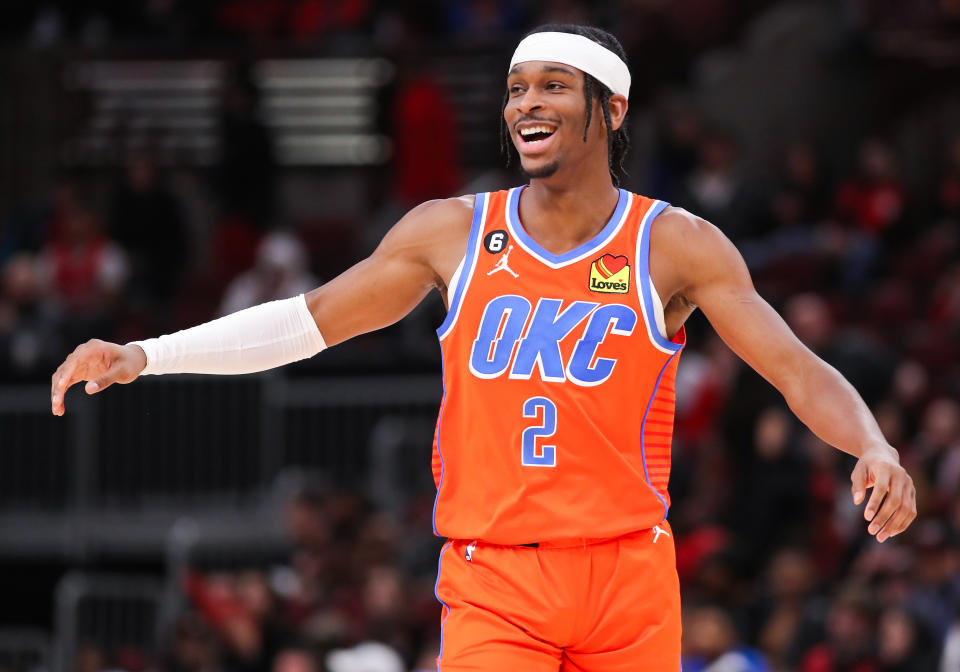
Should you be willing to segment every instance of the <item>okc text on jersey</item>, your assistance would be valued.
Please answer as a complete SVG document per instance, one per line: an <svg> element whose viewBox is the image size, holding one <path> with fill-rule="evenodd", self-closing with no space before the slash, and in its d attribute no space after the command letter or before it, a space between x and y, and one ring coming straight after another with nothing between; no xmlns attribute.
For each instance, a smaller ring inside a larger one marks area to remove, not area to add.
<svg viewBox="0 0 960 672"><path fill-rule="evenodd" d="M626 305L574 300L564 307L563 299L541 298L534 309L526 297L515 295L503 295L490 300L485 307L471 351L469 369L474 376L484 379L498 378L507 372L510 379L530 379L536 366L543 381L554 382L570 381L581 386L595 386L607 381L613 372L618 360L597 356L602 344L609 337L628 336L632 334L638 319L635 311ZM560 343L583 324L580 337L566 362L561 351Z"/></svg>

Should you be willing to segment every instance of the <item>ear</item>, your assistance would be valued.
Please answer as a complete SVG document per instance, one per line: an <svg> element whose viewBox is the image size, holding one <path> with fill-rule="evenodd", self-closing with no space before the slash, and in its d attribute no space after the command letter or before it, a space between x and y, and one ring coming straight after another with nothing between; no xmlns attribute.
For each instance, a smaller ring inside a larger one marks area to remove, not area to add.
<svg viewBox="0 0 960 672"><path fill-rule="evenodd" d="M628 108L628 102L626 97L621 94L613 94L609 100L609 108L612 131L618 130L623 124Z"/></svg>

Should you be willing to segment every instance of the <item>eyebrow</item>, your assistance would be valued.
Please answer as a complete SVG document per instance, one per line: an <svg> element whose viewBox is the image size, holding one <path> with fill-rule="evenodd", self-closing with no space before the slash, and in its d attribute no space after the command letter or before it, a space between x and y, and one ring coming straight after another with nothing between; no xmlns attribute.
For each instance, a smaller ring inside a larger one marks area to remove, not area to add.
<svg viewBox="0 0 960 672"><path fill-rule="evenodd" d="M545 65L541 67L541 72L562 72L575 77L574 71L568 68L550 65ZM520 65L518 64L513 67L509 72L508 75L518 74Z"/></svg>

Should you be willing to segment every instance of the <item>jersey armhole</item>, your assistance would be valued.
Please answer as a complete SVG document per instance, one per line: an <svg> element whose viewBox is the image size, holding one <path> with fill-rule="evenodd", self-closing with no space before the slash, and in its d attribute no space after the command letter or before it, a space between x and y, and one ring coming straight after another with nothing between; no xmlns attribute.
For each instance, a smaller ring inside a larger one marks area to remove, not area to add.
<svg viewBox="0 0 960 672"><path fill-rule="evenodd" d="M449 305L445 319L437 330L438 337L441 341L448 335L456 322L465 293L472 277L478 256L478 247L481 241L490 197L489 193L481 193L476 195L470 232L465 253L451 280L448 296Z"/></svg>
<svg viewBox="0 0 960 672"><path fill-rule="evenodd" d="M636 262L638 267L637 280L637 289L647 331L650 341L657 349L666 354L674 354L683 347L682 343L677 343L667 338L664 314L664 307L650 275L649 265L650 249L650 234L653 220L668 207L669 203L657 200L650 207L642 218L637 237Z"/></svg>
<svg viewBox="0 0 960 672"><path fill-rule="evenodd" d="M467 255L465 254L461 259L452 277L448 288L447 289L447 296L448 304L452 302L452 300L456 293L459 283L460 278ZM448 310L449 312L449 305Z"/></svg>
<svg viewBox="0 0 960 672"><path fill-rule="evenodd" d="M666 333L664 307L661 299L651 277L649 280L651 292L655 322L656 328L660 336L666 340L669 340Z"/></svg>

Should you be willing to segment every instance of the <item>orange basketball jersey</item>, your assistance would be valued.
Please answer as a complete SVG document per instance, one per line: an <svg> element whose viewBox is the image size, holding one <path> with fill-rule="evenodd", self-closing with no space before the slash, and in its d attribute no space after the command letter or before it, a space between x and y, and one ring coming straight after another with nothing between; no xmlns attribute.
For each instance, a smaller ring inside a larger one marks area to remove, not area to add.
<svg viewBox="0 0 960 672"><path fill-rule="evenodd" d="M510 545L581 538L609 538L654 526L666 518L677 361L685 341L682 329L672 341L663 335L662 307L648 275L650 223L668 204L620 190L618 204L610 220L592 240L560 256L546 251L524 231L517 212L522 188L477 195L466 253L450 284L448 316L438 330L442 350L444 395L435 433L433 469L438 490L434 508L434 532L441 536Z"/></svg>

